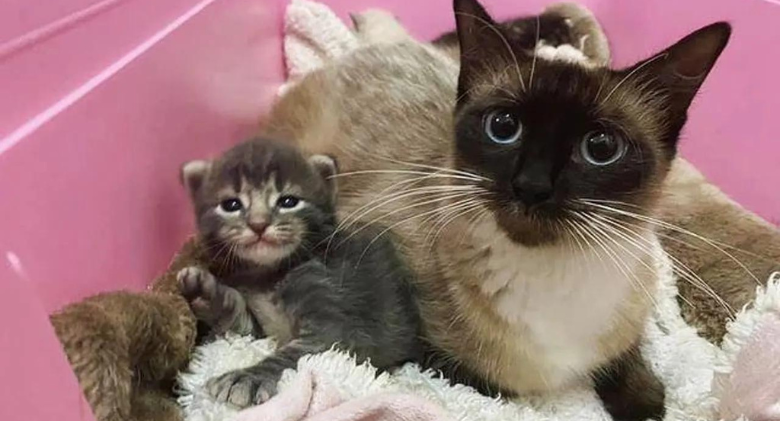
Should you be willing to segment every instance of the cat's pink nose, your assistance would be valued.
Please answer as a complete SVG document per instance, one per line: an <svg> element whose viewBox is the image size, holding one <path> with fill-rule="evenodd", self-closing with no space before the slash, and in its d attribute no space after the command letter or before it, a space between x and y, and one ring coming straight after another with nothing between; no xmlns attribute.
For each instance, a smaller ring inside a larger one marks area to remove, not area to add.
<svg viewBox="0 0 780 421"><path fill-rule="evenodd" d="M262 236L268 227L269 225L268 223L264 221L259 221L261 222L249 222L248 224L250 229L258 235L258 236Z"/></svg>

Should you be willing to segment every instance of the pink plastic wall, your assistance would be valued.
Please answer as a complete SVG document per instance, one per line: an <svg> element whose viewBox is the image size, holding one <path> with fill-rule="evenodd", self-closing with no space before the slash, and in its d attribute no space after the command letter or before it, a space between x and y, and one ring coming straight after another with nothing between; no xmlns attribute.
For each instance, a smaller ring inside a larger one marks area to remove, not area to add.
<svg viewBox="0 0 780 421"><path fill-rule="evenodd" d="M60 0L56 1L2 0L0 4L0 320L4 320L0 337L0 420L91 420L47 320L47 313L66 303L96 292L124 287L140 289L165 267L172 254L191 229L191 215L177 179L177 167L185 160L215 153L249 133L282 77L280 33L284 0ZM780 78L772 77L780 62L780 6L761 0L657 0L642 2L618 0L583 0L601 19L612 41L617 64L626 64L646 56L701 25L720 19L730 19L735 28L733 40L694 108L683 146L684 153L736 199L771 220L780 220L780 195L771 195L780 176L780 118ZM419 37L430 38L452 27L451 0L428 0L411 3L394 0L325 0L342 15L371 6L393 10ZM540 11L547 0L484 0L499 18Z"/></svg>
<svg viewBox="0 0 780 421"><path fill-rule="evenodd" d="M98 9L92 16L60 17L46 24L59 30L34 32L29 41L20 45L18 38L0 39L0 92L0 191L4 202L0 208L0 260L14 254L37 287L46 307L51 310L83 295L124 285L141 288L160 272L191 228L188 205L178 182L178 167L185 160L216 152L245 135L255 126L261 109L267 104L282 76L280 33L281 7L259 0L126 0ZM29 1L13 0L18 8L34 12Z"/></svg>
<svg viewBox="0 0 780 421"><path fill-rule="evenodd" d="M0 379L0 420L91 420L91 416L49 324L47 313L87 294L123 287L141 289L160 272L191 229L191 217L186 198L178 184L178 166L185 160L214 153L250 133L282 78L280 32L283 1L247 0L61 0L55 1L1 0L0 5L0 321Z"/></svg>

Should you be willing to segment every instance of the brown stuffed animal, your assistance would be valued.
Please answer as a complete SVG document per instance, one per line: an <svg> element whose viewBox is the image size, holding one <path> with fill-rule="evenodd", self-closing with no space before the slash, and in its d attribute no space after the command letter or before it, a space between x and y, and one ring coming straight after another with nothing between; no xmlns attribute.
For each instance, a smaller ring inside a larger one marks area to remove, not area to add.
<svg viewBox="0 0 780 421"><path fill-rule="evenodd" d="M149 292L116 292L100 294L70 305L51 316L51 321L95 416L98 421L180 421L182 417L178 406L172 396L171 389L177 373L189 360L196 335L196 321L186 301L179 293L175 275L181 268L198 263L201 255L196 240L190 240L185 245L165 273L152 284Z"/></svg>

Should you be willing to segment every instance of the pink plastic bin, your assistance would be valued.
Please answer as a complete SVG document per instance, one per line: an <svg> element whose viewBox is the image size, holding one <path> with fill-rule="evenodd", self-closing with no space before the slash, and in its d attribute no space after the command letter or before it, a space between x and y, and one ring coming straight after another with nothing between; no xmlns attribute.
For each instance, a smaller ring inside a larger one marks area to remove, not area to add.
<svg viewBox="0 0 780 421"><path fill-rule="evenodd" d="M176 175L181 162L215 153L251 132L283 77L280 37L285 0L4 0L0 2L0 321L0 420L92 420L46 317L49 313L67 303L97 292L122 288L141 289L163 269L192 227L190 211ZM773 195L780 177L780 82L776 70L780 64L780 7L767 0L656 0L652 1L582 0L601 19L613 45L615 61L619 66L640 59L706 23L725 18L734 24L733 40L693 108L682 152L738 201L772 221L780 221L780 195ZM372 6L391 10L419 36L427 39L453 26L450 0L428 0L411 3L398 0L326 0L341 16ZM548 0L484 0L498 18L540 11Z"/></svg>

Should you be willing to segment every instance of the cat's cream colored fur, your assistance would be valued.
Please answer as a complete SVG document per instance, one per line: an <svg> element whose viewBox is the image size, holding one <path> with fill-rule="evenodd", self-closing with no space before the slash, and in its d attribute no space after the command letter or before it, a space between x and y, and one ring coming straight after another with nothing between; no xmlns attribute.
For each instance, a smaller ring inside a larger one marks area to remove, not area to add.
<svg viewBox="0 0 780 421"><path fill-rule="evenodd" d="M476 371L501 388L516 392L544 391L559 388L582 377L629 349L637 340L650 305L649 292L632 286L625 269L651 293L657 280L651 256L637 252L620 256L628 265L624 268L606 262L604 257L578 250L576 244L568 242L549 247L525 248L507 238L487 212L476 218L477 210L449 221L445 228L433 223L456 199L436 192L454 183L444 172L415 184L410 183L426 165L449 167L453 156L452 110L458 68L456 63L426 46L410 43L363 48L337 64L307 76L278 102L269 120L268 134L294 140L308 152L334 154L341 168L339 212L342 220L363 212L357 226L374 221L393 228L419 279L426 335L436 345L470 369ZM389 204L359 209L375 200L378 205L400 182L408 187ZM429 190L409 190L411 185Z"/></svg>
<svg viewBox="0 0 780 421"><path fill-rule="evenodd" d="M529 249L508 240L490 215L479 207L461 217L450 219L445 210L460 198L454 190L447 199L444 186L454 184L445 171L417 183L410 181L424 172L432 172L428 165L452 168L453 153L452 112L458 69L451 51L445 53L414 42L395 28L391 30L399 44L364 48L343 61L308 76L275 106L266 131L295 141L308 152L335 155L341 167L341 220L359 215L359 225L376 221L392 228L400 240L400 246L418 275L427 337L462 364L501 387L514 392L543 391L562 387L629 349L640 335L657 279L654 257L626 242L615 248L626 267L619 267L594 251L583 251L570 243ZM684 160L676 159L662 192L665 222L710 236L715 231L727 231L740 239L760 238L764 253L760 279L780 258L779 235L772 227L733 204ZM663 246L694 271L715 273L712 289L736 308L749 302L755 286L745 273L713 249L680 245L691 238L662 226ZM693 305L684 304L684 315L712 341L720 340L727 316L723 307L699 288L681 282L682 295ZM600 37L590 53L600 65L610 57L605 39ZM657 247L656 224L639 222L646 229L646 242ZM730 242L728 236L718 236L718 241ZM730 285L729 279L745 279ZM689 215L708 215L704 220ZM725 222L735 228L722 229ZM415 191L409 186L428 188ZM755 244L746 244L755 253Z"/></svg>

